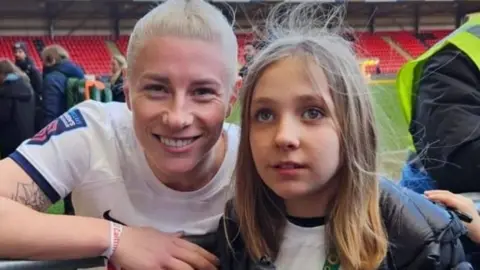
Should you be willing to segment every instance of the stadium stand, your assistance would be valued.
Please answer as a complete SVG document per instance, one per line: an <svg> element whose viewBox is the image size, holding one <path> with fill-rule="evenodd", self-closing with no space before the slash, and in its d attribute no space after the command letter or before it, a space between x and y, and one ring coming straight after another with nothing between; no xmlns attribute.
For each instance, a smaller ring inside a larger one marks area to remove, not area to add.
<svg viewBox="0 0 480 270"><path fill-rule="evenodd" d="M447 36L451 31L449 30L439 30L430 32L431 33L433 38L431 39L427 39L426 42L429 46L431 46L438 42L440 40Z"/></svg>
<svg viewBox="0 0 480 270"><path fill-rule="evenodd" d="M425 52L426 48L418 39L409 32L405 31L402 31L398 32L391 32L383 33L389 36L398 44L409 54L414 58L418 57L420 55L424 52Z"/></svg>
<svg viewBox="0 0 480 270"><path fill-rule="evenodd" d="M357 55L361 58L376 58L380 61L379 63L382 73L395 73L406 61L406 59L393 49L381 36L377 34L363 33L359 33L356 38L355 48Z"/></svg>
<svg viewBox="0 0 480 270"><path fill-rule="evenodd" d="M123 55L126 55L127 49L129 38L128 36L120 36L118 40L117 39L116 44L118 48Z"/></svg>
<svg viewBox="0 0 480 270"><path fill-rule="evenodd" d="M104 75L110 72L110 53L104 41L111 39L107 36L61 36L54 39L45 36L41 37L2 36L0 42L0 57L13 58L12 45L18 41L23 41L27 43L30 54L38 67L42 66L40 58L40 53L44 46L57 43L65 47L69 52L74 62L75 62L84 68L87 74ZM388 44L381 36L388 36L409 54L413 57L416 57L423 53L427 48L440 40L450 33L450 30L438 30L422 33L427 37L431 37L424 39L425 44L410 33L406 31L369 33L365 32L357 33L355 44L355 50L360 58L371 58L379 60L382 73L395 73L407 60ZM238 40L239 50L238 55L240 65L244 64L243 51L243 47L251 38L251 34L238 34ZM124 35L114 42L121 53L126 54L129 36Z"/></svg>
<svg viewBox="0 0 480 270"><path fill-rule="evenodd" d="M109 74L111 69L111 55L105 43L108 37L104 36L62 36L56 37L53 41L50 37L42 37L41 39L46 46L53 44L58 44L64 47L69 52L73 62L77 63L85 70L86 74L91 74L100 75Z"/></svg>

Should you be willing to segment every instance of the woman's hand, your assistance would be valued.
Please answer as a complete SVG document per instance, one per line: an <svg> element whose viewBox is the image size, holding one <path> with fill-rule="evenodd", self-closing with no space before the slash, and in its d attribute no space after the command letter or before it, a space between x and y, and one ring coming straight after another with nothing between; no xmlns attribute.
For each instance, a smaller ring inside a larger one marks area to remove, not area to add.
<svg viewBox="0 0 480 270"><path fill-rule="evenodd" d="M442 190L433 190L425 192L425 196L429 199L433 201L442 203L447 206L456 209L469 215L472 217L472 221L469 223L464 223L468 230L468 234L471 240L479 244L480 244L480 217L475 205L472 200L464 196L452 193L448 191Z"/></svg>
<svg viewBox="0 0 480 270"><path fill-rule="evenodd" d="M162 233L152 228L143 228L125 227L120 238L119 244L111 259L113 263L123 269L134 270L166 269L173 270L213 270L217 269L218 259L212 254L200 247L179 237L179 235Z"/></svg>

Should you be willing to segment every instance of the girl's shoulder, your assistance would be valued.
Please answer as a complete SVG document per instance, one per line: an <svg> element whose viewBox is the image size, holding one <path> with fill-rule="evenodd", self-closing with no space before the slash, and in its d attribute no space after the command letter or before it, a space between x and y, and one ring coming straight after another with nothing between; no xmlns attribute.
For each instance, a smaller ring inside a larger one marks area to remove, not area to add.
<svg viewBox="0 0 480 270"><path fill-rule="evenodd" d="M455 266L465 262L465 255L459 239L466 234L466 229L455 215L437 206L419 194L401 187L390 181L382 180L380 185L381 189L380 206L385 228L388 236L390 245L388 254L380 268L384 270L391 269L430 269L435 265L441 265L440 269L446 269L451 266ZM218 242L217 251L223 269L256 269L253 262L246 256L246 250L244 242L239 232L239 227L232 201L226 204L225 214L220 223L217 238Z"/></svg>

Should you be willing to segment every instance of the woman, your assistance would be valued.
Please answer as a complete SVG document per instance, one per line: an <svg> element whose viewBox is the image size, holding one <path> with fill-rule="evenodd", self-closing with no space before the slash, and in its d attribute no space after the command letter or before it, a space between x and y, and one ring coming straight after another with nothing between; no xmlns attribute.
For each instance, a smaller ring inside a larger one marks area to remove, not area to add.
<svg viewBox="0 0 480 270"><path fill-rule="evenodd" d="M113 101L121 102L125 102L125 97L123 89L123 85L124 81L123 74L127 67L127 63L125 58L123 56L119 55L114 55L112 58L111 62L112 66L112 75L110 81L112 91L113 95Z"/></svg>
<svg viewBox="0 0 480 270"><path fill-rule="evenodd" d="M237 41L231 26L220 11L209 3L199 0L171 0L162 3L139 20L132 32L127 52L128 72L125 91L126 103L100 103L88 101L73 108L46 127L43 131L21 146L8 158L0 162L0 257L7 258L64 259L104 255L113 263L125 269L214 269L218 261L208 250L182 238L209 240L207 236L216 231L229 193L230 181L236 157L238 138L238 127L223 123L233 106L237 59ZM77 216L52 216L39 213L71 191ZM17 192L17 185L23 188Z"/></svg>
<svg viewBox="0 0 480 270"><path fill-rule="evenodd" d="M44 65L43 72L43 86L42 97L44 112L44 127L68 110L65 92L67 87L67 82L69 78L83 79L85 75L83 71L77 65L70 61L70 57L67 51L62 47L58 45L52 45L45 47L41 54L42 61Z"/></svg>
<svg viewBox="0 0 480 270"><path fill-rule="evenodd" d="M27 75L18 68L10 61L6 59L1 59L0 62L0 158L6 157L15 151L16 148L25 140L34 135L35 129L35 96Z"/></svg>
<svg viewBox="0 0 480 270"><path fill-rule="evenodd" d="M352 270L397 269L421 270L430 269L471 269L459 240L465 229L457 217L433 204L418 194L404 191L393 183L379 180L377 168L377 139L373 110L368 88L350 44L339 35L317 25L319 10L309 5L301 5L286 12L281 8L274 10L270 19L273 39L252 63L244 81L240 146L236 169L235 198L227 208L224 230L220 230L219 253L222 269L236 270L261 269L300 269L304 270L333 269ZM333 19L327 19L325 25L334 25Z"/></svg>

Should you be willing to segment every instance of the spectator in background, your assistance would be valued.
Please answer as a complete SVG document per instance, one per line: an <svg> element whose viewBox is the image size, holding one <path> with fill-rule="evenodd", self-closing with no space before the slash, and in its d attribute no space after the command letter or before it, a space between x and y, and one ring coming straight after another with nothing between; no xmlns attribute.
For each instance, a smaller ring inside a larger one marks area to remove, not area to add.
<svg viewBox="0 0 480 270"><path fill-rule="evenodd" d="M68 110L67 102L65 93L68 86L68 78L74 78L83 79L85 75L82 69L71 61L68 52L62 47L58 45L52 45L46 47L42 52L41 56L44 66L43 97L43 107L44 117L43 122L45 126ZM68 194L64 201L65 214L75 214L72 202L71 194Z"/></svg>
<svg viewBox="0 0 480 270"><path fill-rule="evenodd" d="M119 55L114 55L111 62L112 66L112 75L110 80L112 93L113 93L113 101L121 102L125 102L125 96L123 90L124 77L123 76L125 71L127 67L127 63L125 58L123 56Z"/></svg>
<svg viewBox="0 0 480 270"><path fill-rule="evenodd" d="M397 86L398 96L408 124L413 145L409 159L403 170L402 185L420 193L433 189L447 190L454 193L480 192L480 182L478 178L480 171L477 159L480 153L480 51L480 14L471 14L466 17L463 25L416 59L405 64L400 70L397 76Z"/></svg>
<svg viewBox="0 0 480 270"><path fill-rule="evenodd" d="M239 73L239 74L241 77L245 77L248 71L248 67L251 62L252 61L256 54L256 49L252 43L247 43L244 47L244 55L245 63L243 67L241 69Z"/></svg>
<svg viewBox="0 0 480 270"><path fill-rule="evenodd" d="M29 82L34 90L35 96L35 107L36 105L35 114L36 117L35 122L35 131L39 131L43 126L42 97L42 76L40 71L36 67L33 61L29 56L27 47L24 42L16 42L13 47L13 51L15 59L15 65L23 71L29 78Z"/></svg>
<svg viewBox="0 0 480 270"><path fill-rule="evenodd" d="M85 75L81 68L77 65L70 61L69 53L62 47L58 45L52 45L46 47L42 52L41 57L44 65L43 72L44 70L43 93L43 106L44 116L43 125L45 126L52 121L67 111L67 103L65 93L67 86L67 82L69 78L76 78L83 79Z"/></svg>
<svg viewBox="0 0 480 270"><path fill-rule="evenodd" d="M29 77L24 73L9 60L3 59L0 62L0 159L8 156L25 140L35 134L35 95L30 83Z"/></svg>
<svg viewBox="0 0 480 270"><path fill-rule="evenodd" d="M15 58L15 65L23 71L29 78L30 83L37 97L36 101L39 102L42 92L42 76L40 72L36 67L34 63L28 54L27 45L23 42L16 42L13 47L13 51Z"/></svg>

